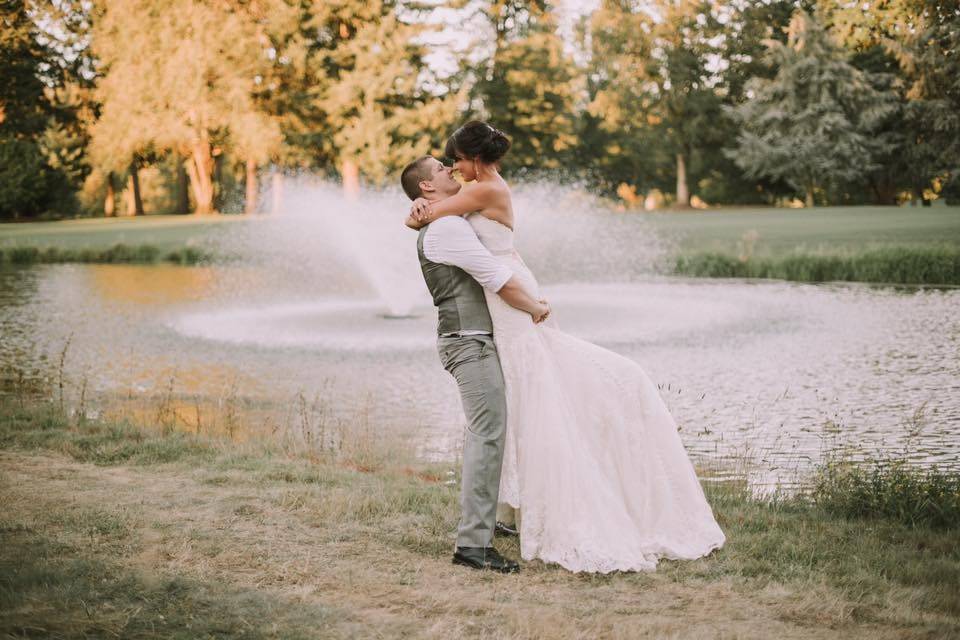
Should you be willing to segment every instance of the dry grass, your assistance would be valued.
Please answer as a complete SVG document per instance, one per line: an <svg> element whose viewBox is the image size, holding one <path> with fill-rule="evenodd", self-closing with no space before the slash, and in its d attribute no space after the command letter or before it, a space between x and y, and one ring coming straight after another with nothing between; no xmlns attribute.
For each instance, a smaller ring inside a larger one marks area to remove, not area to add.
<svg viewBox="0 0 960 640"><path fill-rule="evenodd" d="M662 562L656 574L577 575L533 561L514 577L477 573L449 564L457 515L457 487L445 483L445 469L410 463L368 439L336 448L337 454L229 442L88 420L82 423L28 406L6 406L0 424L0 498L5 508L0 520L0 635L12 637L236 637L733 638L859 638L950 637L960 633L960 605L956 598L960 569L955 531L936 531L884 520L860 521L831 516L806 503L756 501L737 483L711 484L708 495L729 541L723 549L695 562ZM498 547L513 558L519 555L516 542L499 540Z"/></svg>

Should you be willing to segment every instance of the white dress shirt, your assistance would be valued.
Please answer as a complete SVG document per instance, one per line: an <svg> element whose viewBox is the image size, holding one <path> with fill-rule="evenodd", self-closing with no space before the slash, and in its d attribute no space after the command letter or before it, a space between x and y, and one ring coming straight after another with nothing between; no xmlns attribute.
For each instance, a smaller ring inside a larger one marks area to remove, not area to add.
<svg viewBox="0 0 960 640"><path fill-rule="evenodd" d="M481 286L496 294L513 275L513 271L495 258L480 241L471 225L465 218L458 216L445 216L431 223L424 234L423 243L424 256L432 262L458 267L475 279ZM485 331L465 330L456 334L442 334L444 338L453 335L461 336L490 333Z"/></svg>
<svg viewBox="0 0 960 640"><path fill-rule="evenodd" d="M455 266L465 271L477 281L480 285L494 293L498 292L513 275L513 271L493 256L487 248L483 246L469 222L461 216L446 216L438 219L430 224L424 236L423 247L425 257L432 262Z"/></svg>

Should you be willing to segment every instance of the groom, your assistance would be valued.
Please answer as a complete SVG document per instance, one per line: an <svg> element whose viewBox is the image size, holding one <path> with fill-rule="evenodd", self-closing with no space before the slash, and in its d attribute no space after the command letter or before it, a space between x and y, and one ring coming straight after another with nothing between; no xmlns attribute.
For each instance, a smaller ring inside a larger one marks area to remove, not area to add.
<svg viewBox="0 0 960 640"><path fill-rule="evenodd" d="M484 288L497 293L510 305L530 313L538 323L538 302L528 295L510 269L498 261L480 242L470 224L461 216L445 216L420 229L417 246L422 273L438 311L438 349L443 366L457 381L467 422L463 453L462 482L460 501L461 513L453 562L477 569L490 569L505 573L519 572L518 563L502 557L492 545L496 516L506 425L506 404L503 378L497 353L492 337L493 327L484 296ZM441 200L457 193L461 185L453 178L453 171L431 156L424 156L408 165L401 174L401 185L411 201L421 197L433 201Z"/></svg>

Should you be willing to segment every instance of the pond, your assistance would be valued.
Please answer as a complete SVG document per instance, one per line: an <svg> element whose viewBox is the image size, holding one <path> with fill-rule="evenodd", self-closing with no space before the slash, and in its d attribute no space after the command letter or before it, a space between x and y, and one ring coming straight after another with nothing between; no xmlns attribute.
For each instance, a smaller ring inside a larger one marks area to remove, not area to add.
<svg viewBox="0 0 960 640"><path fill-rule="evenodd" d="M180 428L201 430L234 411L235 429L268 437L295 427L321 423L403 434L426 459L454 459L461 440L462 416L454 382L441 368L435 349L435 314L416 268L413 232L357 216L353 224L317 223L294 216L237 227L216 240L221 250L244 259L204 266L140 265L44 265L0 271L0 363L9 389L20 379L40 378L55 385L62 353L69 397L92 408L132 402L148 413L168 411ZM900 452L916 463L960 467L960 290L674 278L653 275L670 241L652 236L649 226L608 215L580 216L578 221L533 214L518 230L518 246L542 283L562 329L638 361L658 385L692 457L700 464L751 461L742 469L756 485L790 484L828 451L850 444L871 452Z"/></svg>

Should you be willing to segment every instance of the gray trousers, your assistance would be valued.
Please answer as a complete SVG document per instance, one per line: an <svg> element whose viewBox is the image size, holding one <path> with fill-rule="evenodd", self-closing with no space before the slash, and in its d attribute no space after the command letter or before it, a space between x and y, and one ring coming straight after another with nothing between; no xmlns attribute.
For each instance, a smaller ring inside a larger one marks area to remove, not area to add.
<svg viewBox="0 0 960 640"><path fill-rule="evenodd" d="M506 427L506 403L503 377L497 352L492 337L488 335L471 336L438 338L438 349L443 366L455 379L458 385L467 422L464 443L460 505L461 515L456 543L458 547L491 547L495 524Z"/></svg>

